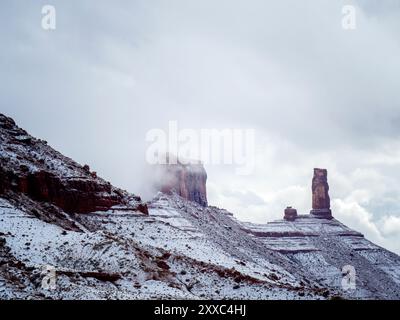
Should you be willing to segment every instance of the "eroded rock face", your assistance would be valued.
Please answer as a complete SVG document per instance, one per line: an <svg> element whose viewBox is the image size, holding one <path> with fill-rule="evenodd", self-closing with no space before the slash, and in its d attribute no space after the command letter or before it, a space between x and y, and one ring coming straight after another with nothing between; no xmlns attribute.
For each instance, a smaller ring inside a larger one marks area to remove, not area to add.
<svg viewBox="0 0 400 320"><path fill-rule="evenodd" d="M87 213L97 211L105 211L115 205L119 205L123 200L123 196L113 192L110 184L104 183L104 184L88 179L61 179L52 173L45 171L36 172L18 175L16 172L7 172L4 182L8 184L8 189L17 192L23 193L35 200L49 202L54 204L68 213Z"/></svg>
<svg viewBox="0 0 400 320"><path fill-rule="evenodd" d="M164 165L161 165L161 169L160 182L158 187L159 191L169 194L175 192L180 196L188 200L193 201L203 206L208 206L207 200L206 187L207 174L202 164L192 162L188 164L184 164L178 161L177 162Z"/></svg>
<svg viewBox="0 0 400 320"><path fill-rule="evenodd" d="M327 170L323 169L315 168L314 171L314 175L312 181L312 209L310 213L316 216L326 218L332 218L330 207L329 186L327 180Z"/></svg>
<svg viewBox="0 0 400 320"><path fill-rule="evenodd" d="M116 205L137 206L137 210L147 214L147 207L140 199L120 189L114 187L108 182L100 178L94 173L90 171L88 165L82 166L51 148L46 142L31 136L25 131L18 127L12 119L0 114L0 195L4 196L11 193L18 194L23 194L36 201L48 202L68 213L87 213L97 211L105 211Z"/></svg>

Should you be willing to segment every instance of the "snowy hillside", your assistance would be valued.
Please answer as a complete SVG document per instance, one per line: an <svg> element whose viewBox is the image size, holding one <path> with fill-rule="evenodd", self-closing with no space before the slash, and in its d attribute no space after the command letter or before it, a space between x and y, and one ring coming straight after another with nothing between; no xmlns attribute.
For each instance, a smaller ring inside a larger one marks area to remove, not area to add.
<svg viewBox="0 0 400 320"><path fill-rule="evenodd" d="M159 195L150 206L149 217L134 211L128 211L118 208L105 212L100 212L72 217L81 226L82 232L64 230L58 226L44 222L17 209L3 199L0 205L1 265L0 269L1 299L19 298L104 299L204 298L285 299L319 299L339 297L350 298L399 298L400 274L400 259L395 255L370 243L359 234L350 230L338 222L305 217L293 223L280 221L261 226L239 223L226 211L213 208L204 208L175 196ZM341 288L341 267L347 264L355 265L357 272L357 290L345 292ZM56 268L56 290L46 290L42 288L40 272L45 264Z"/></svg>
<svg viewBox="0 0 400 320"><path fill-rule="evenodd" d="M80 165L58 153L45 143L30 136L7 117L0 116L1 143L0 152L0 299L227 299L400 299L400 257L366 240L363 235L350 229L334 219L317 218L311 215L300 215L293 221L281 220L262 225L247 223L236 220L231 212L214 207L201 205L183 198L174 193L168 194L159 193L152 201L146 204L139 197L117 188L101 179L86 166ZM355 271L355 289L343 290L342 281L346 277L344 266L352 266Z"/></svg>

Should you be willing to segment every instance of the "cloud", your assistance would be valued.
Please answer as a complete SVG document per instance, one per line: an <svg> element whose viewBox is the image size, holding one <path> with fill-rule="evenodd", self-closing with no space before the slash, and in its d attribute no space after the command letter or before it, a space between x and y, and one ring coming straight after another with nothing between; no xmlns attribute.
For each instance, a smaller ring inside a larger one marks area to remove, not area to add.
<svg viewBox="0 0 400 320"><path fill-rule="evenodd" d="M396 217L400 211L400 163L399 159L400 117L398 87L400 70L400 9L397 1L351 1L357 8L357 30L345 31L341 28L342 6L350 1L311 0L304 2L293 0L276 1L254 0L249 2L237 1L111 1L67 1L53 0L57 13L57 29L51 33L41 29L41 7L45 1L23 2L7 1L1 4L0 19L5 27L0 29L0 67L2 74L0 89L0 111L13 117L21 126L81 163L89 163L99 174L130 191L148 196L151 172L145 164L146 132L154 128L167 129L169 120L177 120L182 127L196 129L251 128L256 130L256 167L250 176L238 176L231 166L207 166L210 204L228 208L242 219L262 222L281 217L286 206L291 205L303 213L309 212L311 205L311 180L313 167L326 167L329 172L330 191L338 214L353 227L362 227L366 235L379 241L395 237L386 224L376 222L385 217Z"/></svg>
<svg viewBox="0 0 400 320"><path fill-rule="evenodd" d="M374 216L358 203L349 199L342 200L340 199L335 199L332 203L332 208L336 219L356 230L364 234L367 239L379 245L395 252L400 252L400 217L394 216L384 216L378 220L374 220Z"/></svg>
<svg viewBox="0 0 400 320"><path fill-rule="evenodd" d="M246 191L236 191L226 190L223 194L223 196L230 198L232 198L240 202L242 204L240 205L248 206L253 205L257 206L264 205L267 203L260 196L253 192L248 190Z"/></svg>
<svg viewBox="0 0 400 320"><path fill-rule="evenodd" d="M394 216L384 216L382 220L382 233L386 236L391 236L400 237L400 217Z"/></svg>
<svg viewBox="0 0 400 320"><path fill-rule="evenodd" d="M334 212L336 218L346 224L350 225L355 229L370 236L372 241L376 241L380 242L383 240L380 232L377 227L372 221L372 215L355 201L335 199L332 203L332 208Z"/></svg>

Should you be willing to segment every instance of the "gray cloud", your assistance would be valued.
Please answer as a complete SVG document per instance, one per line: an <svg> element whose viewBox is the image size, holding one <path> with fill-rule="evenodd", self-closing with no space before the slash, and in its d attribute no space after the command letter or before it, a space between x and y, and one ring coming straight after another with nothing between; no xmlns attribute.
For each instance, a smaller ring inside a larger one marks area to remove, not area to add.
<svg viewBox="0 0 400 320"><path fill-rule="evenodd" d="M257 165L253 176L237 177L232 167L208 166L210 202L232 210L242 219L260 221L281 217L284 206L293 205L303 212L309 211L311 174L313 166L328 167L332 198L344 218L353 207L365 221L366 210L382 238L377 237L369 227L365 232L383 243L388 222L400 216L399 165L399 138L400 98L398 91L400 80L400 9L397 1L332 1L328 0L288 1L122 1L54 1L57 12L57 30L45 33L40 24L42 1L3 1L0 9L1 29L0 68L2 72L0 91L1 111L15 118L19 124L35 135L44 138L59 150L83 163L87 162L101 174L116 184L138 193L147 193L148 170L145 164L145 133L152 128L166 128L169 120L177 120L183 128L255 128L257 133ZM345 32L341 27L341 6L351 3L357 7L357 30ZM252 210L224 194L224 190L244 195ZM390 241L396 241L390 228ZM358 226L351 218L348 223Z"/></svg>

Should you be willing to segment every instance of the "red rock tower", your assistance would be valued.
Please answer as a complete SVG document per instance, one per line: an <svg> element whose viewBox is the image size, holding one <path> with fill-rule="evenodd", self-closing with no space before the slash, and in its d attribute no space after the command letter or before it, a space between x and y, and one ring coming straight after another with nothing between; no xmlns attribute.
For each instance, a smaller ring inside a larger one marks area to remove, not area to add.
<svg viewBox="0 0 400 320"><path fill-rule="evenodd" d="M327 170L325 169L314 168L314 175L312 181L312 209L310 213L314 216L320 218L333 219L330 207L329 186L327 180Z"/></svg>

